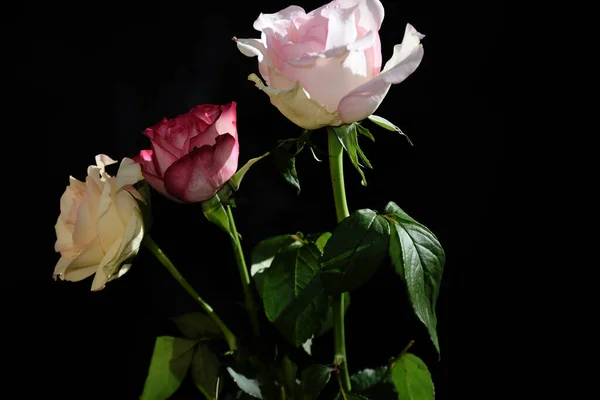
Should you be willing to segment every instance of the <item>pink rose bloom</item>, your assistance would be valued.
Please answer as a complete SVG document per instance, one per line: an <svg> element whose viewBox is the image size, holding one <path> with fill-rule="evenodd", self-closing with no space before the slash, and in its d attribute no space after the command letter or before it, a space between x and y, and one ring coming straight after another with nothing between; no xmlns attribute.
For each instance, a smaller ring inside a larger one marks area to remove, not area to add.
<svg viewBox="0 0 600 400"><path fill-rule="evenodd" d="M384 8L379 0L335 0L330 3L308 13L298 6L290 6L274 14L260 14L253 27L261 33L261 39L237 39L237 46L245 56L258 56L260 72L268 87L253 73L249 78L270 97L271 102L289 119L301 127L312 130L325 126L335 126L362 120L373 114L383 100L392 84L400 83L416 70L423 57L423 48L419 41L424 37L407 23L402 44L395 45L393 55L381 71L382 61L379 32L384 16Z"/></svg>
<svg viewBox="0 0 600 400"><path fill-rule="evenodd" d="M152 150L143 150L134 160L140 163L145 180L158 191L172 200L188 203L205 201L212 197L235 173L238 165L239 147L236 124L236 102L221 106L215 105L199 105L186 114L180 115L172 119L167 119L143 132L151 140Z"/></svg>
<svg viewBox="0 0 600 400"><path fill-rule="evenodd" d="M132 186L143 179L139 165L129 158L123 158L116 176L111 176L105 171L106 166L117 163L105 155L97 155L96 165L90 166L84 183L70 176L70 183L60 199L60 213L55 226L57 238L54 249L62 255L54 270L54 277L69 281L80 281L94 274L91 291L97 291L103 289L106 283L123 275L131 266L130 261L138 252L144 235L143 216L136 199L144 201L143 196Z"/></svg>

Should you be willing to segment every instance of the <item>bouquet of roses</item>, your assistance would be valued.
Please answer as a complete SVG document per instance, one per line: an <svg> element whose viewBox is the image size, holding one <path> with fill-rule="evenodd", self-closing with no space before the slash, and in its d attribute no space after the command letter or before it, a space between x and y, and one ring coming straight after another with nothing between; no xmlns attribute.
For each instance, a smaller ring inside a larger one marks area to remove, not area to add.
<svg viewBox="0 0 600 400"><path fill-rule="evenodd" d="M173 317L181 335L157 337L141 399L167 399L176 392L188 375L206 399L260 398L269 399L385 399L422 400L435 398L433 383L426 364L410 351L411 341L400 354L391 354L387 364L350 373L346 355L344 319L349 303L349 293L366 283L379 268L393 268L404 283L413 311L428 331L432 344L439 353L435 311L445 256L437 237L391 200L383 210L350 209L346 199L343 162L346 156L366 186L364 169L372 167L358 140L375 140L367 125L403 134L397 126L375 113L393 84L399 84L417 69L423 56L422 35L412 26L407 24L402 42L394 47L393 56L382 66L379 31L385 15L380 0L336 0L308 13L298 6L290 6L274 14L260 14L253 27L262 33L260 39L233 39L243 56L257 57L259 74L248 77L283 115L303 130L297 137L282 140L238 169L239 148L235 101L224 105L199 105L187 113L158 123L144 131L152 147L118 163L106 155L97 155L83 182L73 177L60 200L60 215L56 224L56 251L61 254L54 271L55 278L76 282L92 276L91 291L102 290L107 283L124 275L136 262L136 256L142 247L151 252L198 305L198 311ZM315 155L312 135L328 135L327 160L337 222L328 232L295 232L266 238L252 249L244 249L242 237L235 224L236 194L254 164L270 157L285 180L300 189L294 157L307 148ZM162 216L153 219L151 196L164 196L176 203L200 203L205 217L224 231L220 240L230 241L239 271L250 328L249 332L233 331L187 280L151 236L152 229L160 229ZM331 363L299 363L280 349L301 348L310 356L312 342L328 331L333 331ZM277 330L287 345L263 341L261 335L267 323Z"/></svg>

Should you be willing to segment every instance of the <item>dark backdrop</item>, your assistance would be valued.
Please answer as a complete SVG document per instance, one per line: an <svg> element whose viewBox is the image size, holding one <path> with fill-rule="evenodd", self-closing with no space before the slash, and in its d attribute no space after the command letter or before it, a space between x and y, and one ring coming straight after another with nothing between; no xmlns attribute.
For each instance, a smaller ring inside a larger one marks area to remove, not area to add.
<svg viewBox="0 0 600 400"><path fill-rule="evenodd" d="M237 101L241 163L266 151L279 139L298 136L301 130L283 117L246 77L257 70L257 60L240 54L231 37L258 37L251 25L260 12L274 12L290 4L283 1L181 5L165 2L134 9L106 5L40 6L14 13L6 34L16 67L10 80L16 90L6 99L13 108L10 144L4 150L18 174L10 188L23 213L7 217L14 229L9 235L17 251L16 261L7 262L4 284L9 323L11 370L24 396L40 393L71 398L136 398L140 395L156 335L174 333L166 318L198 308L168 274L144 249L128 274L97 293L89 292L90 280L78 283L52 281L52 272L58 257L53 251L55 222L59 212L59 199L71 175L81 179L97 153L105 153L116 159L134 155L150 144L141 132L161 119L183 113L198 104ZM503 235L497 227L501 208L499 177L504 138L499 45L503 6L493 2L456 5L382 0L387 14L380 32L384 62L391 56L394 43L400 43L407 21L424 34L425 58L417 71L402 84L393 86L377 114L392 120L412 138L414 148L402 137L370 125L377 142L362 145L375 169L367 172L368 188L361 187L359 175L346 163L347 188L350 208L381 209L391 199L437 235L446 251L447 262L437 311L442 358L438 363L425 331L411 315L398 279L388 267L353 295L347 319L347 347L351 370L382 365L414 338L413 350L427 362L434 376L438 398L486 398L494 353L491 339L496 328L485 315L493 300L486 287L502 264L496 249ZM326 163L317 163L306 150L296 162L303 192L298 196L277 174L270 159L257 164L246 177L239 195L245 201L235 213L247 255L259 240L276 234L332 230L335 217ZM203 219L199 206L179 206L154 194L155 239L194 285L239 331L246 328L239 304L242 298L234 261L226 236ZM318 360L331 363L331 336L316 343ZM307 11L320 6L320 1L306 0L300 3ZM326 149L325 135L313 138L319 147ZM17 146L27 147L26 156L15 156ZM181 393L181 398L194 398L194 390Z"/></svg>

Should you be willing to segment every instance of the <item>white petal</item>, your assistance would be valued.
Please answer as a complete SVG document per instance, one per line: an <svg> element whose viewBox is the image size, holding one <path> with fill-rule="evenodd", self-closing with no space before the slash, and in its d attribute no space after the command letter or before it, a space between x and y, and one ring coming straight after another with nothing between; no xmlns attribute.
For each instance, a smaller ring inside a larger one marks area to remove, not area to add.
<svg viewBox="0 0 600 400"><path fill-rule="evenodd" d="M117 193L115 200L115 207L122 223L123 231L131 218L133 218L138 207L136 202L132 196L127 190L122 190Z"/></svg>
<svg viewBox="0 0 600 400"><path fill-rule="evenodd" d="M85 194L78 209L73 234L73 240L76 246L87 246L97 236L97 221L99 202L102 193L100 187L95 184L89 176L86 180L87 185L87 189Z"/></svg>
<svg viewBox="0 0 600 400"><path fill-rule="evenodd" d="M55 245L55 252L62 252L72 250L74 246L72 235L74 226L71 224L66 224L63 218L59 217L55 225L55 230L57 238Z"/></svg>
<svg viewBox="0 0 600 400"><path fill-rule="evenodd" d="M353 5L348 8L336 8L335 6L332 8L323 8L320 14L328 19L328 29L326 47L327 50L337 47L345 46L356 41L358 36L358 32L356 22L356 12L357 6Z"/></svg>
<svg viewBox="0 0 600 400"><path fill-rule="evenodd" d="M127 185L132 185L144 179L141 170L141 166L129 158L123 158L119 167L116 177L116 188L119 189Z"/></svg>
<svg viewBox="0 0 600 400"><path fill-rule="evenodd" d="M92 265L92 266L77 268L67 268L62 275L60 275L61 279L73 282L77 282L87 278L96 273L98 269L98 265Z"/></svg>
<svg viewBox="0 0 600 400"><path fill-rule="evenodd" d="M65 273L66 274L70 273L71 270L90 267L91 266L99 266L104 257L105 254L103 250L99 239L97 239L83 250L72 262L70 266Z"/></svg>
<svg viewBox="0 0 600 400"><path fill-rule="evenodd" d="M273 66L273 62L270 57L271 52L267 51L261 40L255 39L235 39L238 49L245 55L249 57L258 57L259 65L259 71L269 86L270 85L277 87L273 83L269 74L268 68Z"/></svg>
<svg viewBox="0 0 600 400"><path fill-rule="evenodd" d="M252 74L247 78L256 84L256 87L265 92L270 97L271 103L277 107L284 116L297 125L305 129L312 130L329 125L336 126L342 124L336 113L330 113L321 105L317 102L311 99L307 93L297 81L293 88L287 91L272 88L265 86L258 76Z"/></svg>
<svg viewBox="0 0 600 400"><path fill-rule="evenodd" d="M64 272L70 265L75 258L77 257L77 253L65 253L60 255L62 256L61 257L57 263L54 270L53 277L55 279L59 276L61 276Z"/></svg>
<svg viewBox="0 0 600 400"><path fill-rule="evenodd" d="M117 208L114 204L111 204L106 212L99 218L98 225L98 236L102 245L103 251L107 252L110 248L122 235L125 227L118 213Z"/></svg>
<svg viewBox="0 0 600 400"><path fill-rule="evenodd" d="M257 39L236 39L236 44L241 53L248 57L258 57L258 62L263 62L264 59L267 52L261 40Z"/></svg>
<svg viewBox="0 0 600 400"><path fill-rule="evenodd" d="M104 154L100 154L95 157L96 164L100 169L102 175L105 171L105 167L114 164L118 162L114 160L108 156Z"/></svg>

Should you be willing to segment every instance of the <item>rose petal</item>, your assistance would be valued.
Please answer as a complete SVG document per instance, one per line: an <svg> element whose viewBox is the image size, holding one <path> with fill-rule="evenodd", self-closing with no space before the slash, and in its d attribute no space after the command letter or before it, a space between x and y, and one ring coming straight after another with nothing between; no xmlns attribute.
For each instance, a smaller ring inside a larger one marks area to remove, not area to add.
<svg viewBox="0 0 600 400"><path fill-rule="evenodd" d="M325 58L315 60L313 68L307 68L303 66L298 67L289 63L283 68L282 72L288 79L298 81L305 91L309 93L311 99L324 106L331 113L335 112L341 99L353 88L357 87L368 81L367 70L367 63L364 53L360 52L349 52L344 48L340 56L335 58Z"/></svg>
<svg viewBox="0 0 600 400"><path fill-rule="evenodd" d="M147 204L147 200L134 186L130 185L125 185L122 189L122 191L124 191L128 192L131 196L140 201Z"/></svg>
<svg viewBox="0 0 600 400"><path fill-rule="evenodd" d="M128 158L123 158L120 164L119 169L116 176L116 189L118 190L127 185L133 185L142 180L143 176L141 170L141 166L132 159Z"/></svg>
<svg viewBox="0 0 600 400"><path fill-rule="evenodd" d="M88 245L73 261L71 264L71 268L77 269L95 265L99 265L103 258L105 253L102 248L100 241L97 237L93 242Z"/></svg>
<svg viewBox="0 0 600 400"><path fill-rule="evenodd" d="M191 138L189 144L187 152L189 153L195 147L201 147L206 145L211 146L216 143L216 139L219 134L214 123L210 126L206 128L205 131Z"/></svg>
<svg viewBox="0 0 600 400"><path fill-rule="evenodd" d="M259 63L259 72L268 85L279 88L278 86L274 85L268 71L268 67L275 66L269 55L269 53L260 40L256 39L236 39L236 43L239 50L246 56L251 57L257 56Z"/></svg>
<svg viewBox="0 0 600 400"><path fill-rule="evenodd" d="M98 291L104 289L105 285L108 280L108 278L102 268L97 268L95 271L94 279L93 279L91 287L91 291Z"/></svg>
<svg viewBox="0 0 600 400"><path fill-rule="evenodd" d="M61 278L68 281L80 281L94 274L98 268L104 256L103 250L99 240L96 241L83 250L75 259L74 258L67 269L62 273Z"/></svg>
<svg viewBox="0 0 600 400"><path fill-rule="evenodd" d="M87 185L87 189L85 194L78 209L77 215L73 232L73 242L78 246L86 246L92 242L97 235L97 219L99 204L99 200L101 195L101 191L99 187L93 183L92 179L88 176L86 179Z"/></svg>
<svg viewBox="0 0 600 400"><path fill-rule="evenodd" d="M361 0L355 1L358 5L359 16L358 21L358 26L363 28L367 31L373 31L377 32L380 30L382 23L384 19L385 12L383 6L379 0Z"/></svg>
<svg viewBox="0 0 600 400"><path fill-rule="evenodd" d="M238 149L237 140L229 134L217 136L217 143L213 146L205 146L197 148L179 160L170 167L165 174L165 187L170 194L189 203L205 201L214 195L226 181L231 178L237 167Z"/></svg>
<svg viewBox="0 0 600 400"><path fill-rule="evenodd" d="M394 54L391 59L387 62L381 74L347 94L340 102L338 108L340 118L344 123L348 123L362 120L372 114L379 106L383 100L392 84L400 83L416 70L422 60L424 51L419 39L424 36L419 33L408 23L402 44L394 46Z"/></svg>
<svg viewBox="0 0 600 400"><path fill-rule="evenodd" d="M77 181L77 180L71 177L71 185L66 188L60 200L60 214L67 224L75 224L78 209L87 189L85 183Z"/></svg>
<svg viewBox="0 0 600 400"><path fill-rule="evenodd" d="M75 282L80 281L89 277L96 273L98 269L98 265L94 265L85 267L77 268L73 268L71 264L71 266L65 270L63 274L60 275L61 279L67 281Z"/></svg>
<svg viewBox="0 0 600 400"><path fill-rule="evenodd" d="M55 245L55 251L60 253L67 251L72 250L74 246L72 235L74 226L71 224L66 224L63 218L59 217L55 225L55 230L57 238Z"/></svg>
<svg viewBox="0 0 600 400"><path fill-rule="evenodd" d="M115 275L122 276L127 270L127 269L123 271L123 263L133 258L138 253L144 236L143 217L140 211L137 209L130 219L117 249L112 256L108 254L102 261L101 268L108 279L108 281L115 279Z"/></svg>
<svg viewBox="0 0 600 400"><path fill-rule="evenodd" d="M54 270L53 277L55 280L64 273L64 272L78 255L78 253L74 252L66 252L63 254L61 254L61 257L57 263Z"/></svg>
<svg viewBox="0 0 600 400"><path fill-rule="evenodd" d="M102 176L106 174L105 170L107 169L105 167L116 163L118 162L114 160L108 156L104 154L100 154L95 157L96 164L100 169L100 175Z"/></svg>
<svg viewBox="0 0 600 400"><path fill-rule="evenodd" d="M332 113L328 112L325 108L317 102L311 99L307 93L298 82L294 86L291 90L285 91L265 86L258 76L252 74L247 78L254 82L257 88L265 92L270 97L271 103L277 107L282 114L295 124L305 129L312 130L325 126L337 126L342 123L336 112Z"/></svg>
<svg viewBox="0 0 600 400"><path fill-rule="evenodd" d="M126 190L120 190L115 197L115 205L117 210L124 229L127 224L129 220L133 215L138 206L132 195Z"/></svg>
<svg viewBox="0 0 600 400"><path fill-rule="evenodd" d="M154 189L163 195L171 200L182 203L182 201L174 197L166 190L165 185L163 179L159 177L148 172L143 171L144 178Z"/></svg>
<svg viewBox="0 0 600 400"><path fill-rule="evenodd" d="M220 189L237 171L239 154L239 143L236 137L238 135L234 125L232 133L227 133L220 135L217 139L213 156L213 161L211 167L215 183ZM228 115L228 117L224 118L223 125L230 123L235 123L235 102L227 112L224 111L223 115Z"/></svg>
<svg viewBox="0 0 600 400"><path fill-rule="evenodd" d="M98 236L104 252L107 252L116 240L122 235L125 226L120 217L114 202L116 196L110 191L116 186L113 178L112 177L108 183L106 184L100 200L100 204L98 217Z"/></svg>
<svg viewBox="0 0 600 400"><path fill-rule="evenodd" d="M322 9L320 14L324 17L328 19L328 27L327 40L325 49L327 50L339 47L344 47L348 44L356 41L358 33L356 22L356 11L358 8L358 4L351 4L356 2L333 2ZM345 4L338 4L340 3L347 3Z"/></svg>
<svg viewBox="0 0 600 400"><path fill-rule="evenodd" d="M287 31L287 27L290 23L292 16L296 14L301 15L306 15L305 10L298 6L292 5L276 13L266 14L261 13L253 25L254 29L261 32L267 29L271 29L275 33L285 37Z"/></svg>
<svg viewBox="0 0 600 400"><path fill-rule="evenodd" d="M166 149L160 144L156 141L152 141L152 158L157 175L162 176L167 169L177 160L177 156Z"/></svg>
<svg viewBox="0 0 600 400"><path fill-rule="evenodd" d="M189 115L195 117L200 128L200 132L202 132L209 126L213 124L215 120L219 117L221 110L219 105L206 104L197 106L191 110L190 109Z"/></svg>
<svg viewBox="0 0 600 400"><path fill-rule="evenodd" d="M220 135L229 134L237 139L237 113L236 115L237 103L232 101L231 103L223 105L221 108L222 112L219 118L215 124L217 130Z"/></svg>
<svg viewBox="0 0 600 400"><path fill-rule="evenodd" d="M106 264L111 262L118 256L118 252L122 242L122 237L119 237L118 240L113 243L106 253L97 269L96 270L94 278L91 289L93 291L97 291L103 289L105 285L108 280L108 276L104 268L103 268Z"/></svg>

